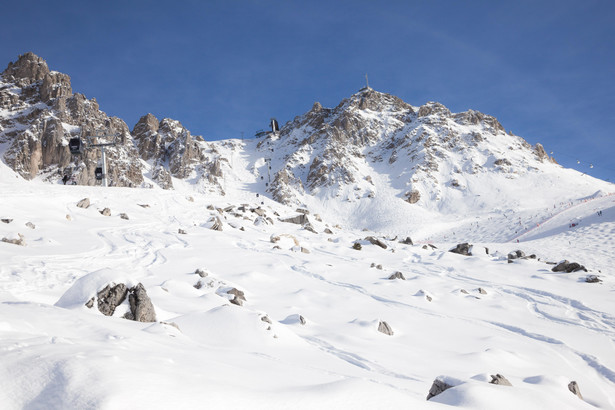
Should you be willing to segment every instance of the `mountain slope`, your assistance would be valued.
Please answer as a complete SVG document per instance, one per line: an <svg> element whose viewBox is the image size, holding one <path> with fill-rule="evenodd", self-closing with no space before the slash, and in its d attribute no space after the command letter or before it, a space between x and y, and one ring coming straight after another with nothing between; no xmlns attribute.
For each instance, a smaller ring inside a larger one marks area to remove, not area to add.
<svg viewBox="0 0 615 410"><path fill-rule="evenodd" d="M612 236L600 239L600 228L610 229L615 222L610 196L578 204L575 213L583 216L582 230L567 230L571 242L592 244L585 249L570 250L567 242L542 237L518 244L474 243L474 256L468 257L447 252L451 243L436 243L437 248L407 245L381 237L387 249L369 243L364 232L338 228L309 216L314 232L279 220L294 213L288 208L265 198L232 197L232 189L224 197L197 193L189 186L178 185L174 191L56 185L18 180L2 183L5 224L0 222L0 237L24 236L25 246L0 242L0 382L0 400L7 409L48 406L90 408L145 407L149 408L184 407L315 408L480 408L612 408L615 388L615 320L611 295L615 286L611 272L595 270L612 264ZM85 303L109 283L143 284L153 304L158 322L142 323L122 319L127 302L110 318ZM585 264L591 272L554 273L546 262L567 258ZM456 387L430 400L425 400L433 379L441 375ZM518 249L536 252L537 258L508 263L506 253ZM502 373L513 387L488 384L491 374ZM229 302L232 287L246 294L242 307ZM567 390L567 384L574 380L580 386L584 402ZM596 204L605 209L599 225L590 217ZM598 274L603 283L584 283L587 274ZM392 328L392 336L377 331L382 320ZM91 199L89 209L75 206L84 197ZM221 221L222 231L210 229L216 217ZM111 217L100 214L102 208L111 208ZM355 240L363 245L360 251L351 248ZM406 279L388 279L399 271Z"/></svg>

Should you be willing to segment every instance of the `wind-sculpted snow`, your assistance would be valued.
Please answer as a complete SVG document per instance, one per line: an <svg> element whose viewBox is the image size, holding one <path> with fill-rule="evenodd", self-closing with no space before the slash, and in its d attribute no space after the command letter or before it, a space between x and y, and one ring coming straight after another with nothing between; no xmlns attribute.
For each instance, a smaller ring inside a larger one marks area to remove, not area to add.
<svg viewBox="0 0 615 410"><path fill-rule="evenodd" d="M0 237L22 233L27 246L0 243L0 400L3 408L171 408L442 408L613 408L615 404L615 321L612 298L615 282L609 267L613 266L613 196L599 196L556 206L557 216L541 208L524 211L512 208L503 212L518 225L518 215L534 215L543 222L516 242L480 242L481 237L515 238L515 224L490 224L488 217L472 223L428 220L441 238L462 235L472 246L472 257L447 252L458 243L439 239L430 247L421 242L419 232L408 231L416 245L399 242L405 237L345 228L327 215L308 215L313 232L298 224L280 221L298 215L295 209L232 187L224 197L196 192L190 186L179 184L172 190L68 186L2 177L3 209ZM141 282L155 309L157 323L140 323L121 318L128 306L122 304L111 317L85 305L105 286L119 283L132 287ZM591 272L554 273L547 262L572 259L586 266ZM454 381L453 387L426 401L432 382L439 377ZM519 248L537 259L516 259L509 263L506 255ZM502 374L512 386L490 385L491 375ZM583 401L568 390L568 383L576 381L582 393ZM208 229L210 218L219 218L223 231ZM585 283L587 273L598 274L603 283ZM571 212L581 223L572 229L565 223ZM234 164L250 163L251 157L232 156ZM91 199L89 208L76 207L83 197ZM393 334L377 330L385 322ZM406 280L389 280L398 271ZM351 248L355 240L362 243L361 251ZM242 306L230 301L241 293ZM103 208L112 209L109 217L98 213ZM4 166L0 175L10 175Z"/></svg>

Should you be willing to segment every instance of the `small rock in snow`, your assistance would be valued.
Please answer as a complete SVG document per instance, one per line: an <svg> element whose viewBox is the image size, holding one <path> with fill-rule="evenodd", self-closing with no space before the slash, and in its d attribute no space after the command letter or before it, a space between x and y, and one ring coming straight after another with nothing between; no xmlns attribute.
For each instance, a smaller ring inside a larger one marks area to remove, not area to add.
<svg viewBox="0 0 615 410"><path fill-rule="evenodd" d="M582 393L581 395L580 389L576 381L571 381L568 385L568 389L582 400L583 400Z"/></svg>
<svg viewBox="0 0 615 410"><path fill-rule="evenodd" d="M87 208L90 206L90 202L89 198L84 198L78 202L76 206L82 208L86 209Z"/></svg>
<svg viewBox="0 0 615 410"><path fill-rule="evenodd" d="M392 329L388 323L384 321L380 321L378 327L378 331L387 335L392 336L394 333Z"/></svg>
<svg viewBox="0 0 615 410"><path fill-rule="evenodd" d="M512 385L504 376L500 374L495 374L497 375L491 375L492 380L490 382L491 384L495 384L505 386L512 386Z"/></svg>

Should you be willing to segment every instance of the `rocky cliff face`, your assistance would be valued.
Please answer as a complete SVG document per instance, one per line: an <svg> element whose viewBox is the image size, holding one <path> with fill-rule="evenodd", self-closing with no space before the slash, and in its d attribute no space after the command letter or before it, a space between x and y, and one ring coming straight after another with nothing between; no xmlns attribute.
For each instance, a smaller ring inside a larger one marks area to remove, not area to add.
<svg viewBox="0 0 615 410"><path fill-rule="evenodd" d="M178 121L166 118L159 121L153 114L147 114L140 119L133 129L132 133L142 159L148 162L151 167L151 176L153 180L165 189L172 189L173 185L171 176L178 179L189 180L207 190L223 194L224 190L219 180L222 176L222 161L229 162L221 156L216 148L217 143L206 143L201 136L194 136Z"/></svg>
<svg viewBox="0 0 615 410"><path fill-rule="evenodd" d="M69 174L80 184L95 184L94 171L99 162L100 154L98 149L86 150L83 155L71 155L67 145L70 138L91 136L97 134L118 134L118 146L107 148L108 171L110 184L118 186L140 186L144 181L137 152L126 124L120 118L110 117L101 111L95 99L89 100L79 93L73 93L69 75L50 71L45 61L32 53L26 53L10 64L0 77L0 144L6 145L3 160L24 178L31 179L39 175L49 180L60 180L64 174ZM92 142L101 142L94 138Z"/></svg>

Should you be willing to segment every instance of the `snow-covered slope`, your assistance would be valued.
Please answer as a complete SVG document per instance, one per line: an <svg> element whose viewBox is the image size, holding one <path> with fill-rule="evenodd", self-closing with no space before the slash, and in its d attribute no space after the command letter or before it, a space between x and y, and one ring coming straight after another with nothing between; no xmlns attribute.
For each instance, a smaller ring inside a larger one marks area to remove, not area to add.
<svg viewBox="0 0 615 410"><path fill-rule="evenodd" d="M36 408L344 408L425 408L574 409L615 407L615 280L612 275L615 216L612 195L575 203L519 238L521 243L478 243L478 237L496 237L507 226L484 225L475 239L469 226L464 235L474 243L474 257L446 252L456 243L436 242L435 247L408 245L378 235L386 250L363 239L371 233L337 227L323 215L322 222L308 214L313 231L279 220L295 214L292 209L246 190L245 195L231 195L241 190L236 185L223 196L197 193L188 185L177 184L175 190L64 186L10 178L6 169L1 170L2 218L13 220L0 225L0 237L25 239L25 247L0 241L0 401L5 409ZM109 283L143 284L155 308L157 322L141 323L120 318L128 308L126 301L110 318L85 304ZM557 262L564 258L584 264L591 272L553 273L546 261ZM434 379L439 377L455 387L427 401L426 396ZM536 253L537 259L507 261L506 254L517 249ZM245 292L243 306L230 303L232 288ZM488 383L497 372L507 378L513 387ZM573 395L566 385L576 380L584 400ZM586 274L597 274L603 283L585 283ZM444 232L449 224L431 220L435 231ZM394 331L390 336L377 330L383 321ZM90 208L78 208L77 201L89 197ZM217 218L222 224L222 231L210 229ZM400 271L406 280L388 278ZM573 229L567 226L574 217L579 224ZM103 208L111 209L111 217L100 214ZM362 243L362 250L352 249L355 242ZM234 165L247 158L233 157Z"/></svg>

